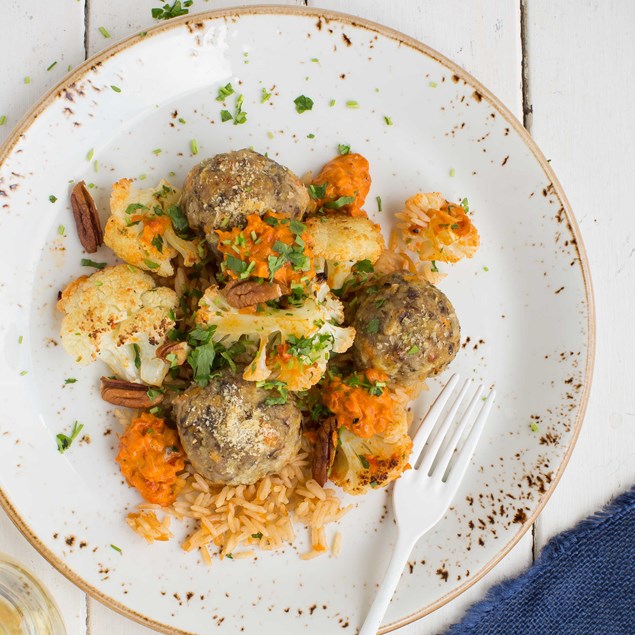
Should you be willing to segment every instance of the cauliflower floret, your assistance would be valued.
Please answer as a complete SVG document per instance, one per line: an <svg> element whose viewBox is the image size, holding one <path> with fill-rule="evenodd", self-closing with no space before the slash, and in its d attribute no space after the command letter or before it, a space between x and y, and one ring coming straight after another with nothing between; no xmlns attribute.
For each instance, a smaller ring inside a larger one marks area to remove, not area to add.
<svg viewBox="0 0 635 635"><path fill-rule="evenodd" d="M412 441L407 432L406 412L402 409L396 415L392 426L380 434L375 434L369 438L361 438L342 426L339 430L339 438L334 461L329 478L346 492L353 495L362 494L371 489L385 486L400 476L409 466L408 462L412 448Z"/></svg>
<svg viewBox="0 0 635 635"><path fill-rule="evenodd" d="M352 217L341 214L328 215L310 218L306 220L307 234L316 263L316 267L327 272L327 282L330 288L335 289L341 288L345 280L350 275L353 265L362 260L368 260L373 264L377 261L385 247L384 240L379 226L365 217Z"/></svg>
<svg viewBox="0 0 635 635"><path fill-rule="evenodd" d="M170 314L178 305L178 297L174 291L166 287L156 287L151 276L129 265L122 264L108 267L89 276L83 276L67 285L57 305L59 310L64 313L61 329L61 337L64 348L79 364L86 365L98 359L104 361L118 377L133 382L139 382L160 386L169 368L169 364L156 357L156 349L165 342L168 333L175 323Z"/></svg>
<svg viewBox="0 0 635 635"><path fill-rule="evenodd" d="M339 326L344 318L342 302L331 295L326 284L313 286L313 296L306 299L302 305L281 309L260 305L261 309L256 312L240 310L230 306L217 287L208 288L200 301L196 319L197 323L213 329L212 340L228 348L242 337L258 345L258 351L252 361L245 368L243 378L249 381L261 381L272 378L287 383L288 390L304 390L317 383L325 371L331 352L341 353L351 348L355 334L354 328ZM273 353L268 354L268 345L274 337L280 342Z"/></svg>
<svg viewBox="0 0 635 635"><path fill-rule="evenodd" d="M186 266L191 266L199 262L205 253L202 239L185 240L181 235L189 229L185 217L178 204L181 193L163 179L155 188L143 189L134 189L130 179L122 179L113 185L110 202L111 214L106 224L103 241L121 258L131 264L164 277L173 275L174 271L171 260L181 253Z"/></svg>
<svg viewBox="0 0 635 635"><path fill-rule="evenodd" d="M401 231L401 238L406 248L417 253L422 260L454 263L465 257L472 258L481 243L478 232L472 223L463 206L448 202L437 192L424 194L420 192L406 201L404 210L395 214L399 220L398 227Z"/></svg>

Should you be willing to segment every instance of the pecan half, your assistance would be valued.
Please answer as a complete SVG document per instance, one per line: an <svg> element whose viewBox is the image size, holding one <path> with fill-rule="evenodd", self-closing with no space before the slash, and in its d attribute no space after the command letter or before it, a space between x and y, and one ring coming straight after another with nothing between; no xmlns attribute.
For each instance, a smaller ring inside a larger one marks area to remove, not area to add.
<svg viewBox="0 0 635 635"><path fill-rule="evenodd" d="M322 486L327 482L330 469L334 461L338 438L338 427L336 417L329 417L323 421L317 431L317 437L314 452L312 468L312 477Z"/></svg>
<svg viewBox="0 0 635 635"><path fill-rule="evenodd" d="M171 365L180 366L186 362L189 348L187 342L167 342L156 349L156 356ZM168 359L168 355L173 355L175 356Z"/></svg>
<svg viewBox="0 0 635 635"><path fill-rule="evenodd" d="M148 395L148 386L122 380L101 377L100 384L101 396L103 400L112 404L132 408L148 408L158 404L163 400L164 395L161 392L152 398Z"/></svg>
<svg viewBox="0 0 635 635"><path fill-rule="evenodd" d="M89 253L95 253L99 247L103 242L103 233L98 211L93 199L85 185L85 181L81 181L73 187L71 194L71 205L80 241L85 250Z"/></svg>
<svg viewBox="0 0 635 635"><path fill-rule="evenodd" d="M248 281L231 281L222 291L230 305L235 308L243 308L279 298L282 294L282 289L278 283Z"/></svg>

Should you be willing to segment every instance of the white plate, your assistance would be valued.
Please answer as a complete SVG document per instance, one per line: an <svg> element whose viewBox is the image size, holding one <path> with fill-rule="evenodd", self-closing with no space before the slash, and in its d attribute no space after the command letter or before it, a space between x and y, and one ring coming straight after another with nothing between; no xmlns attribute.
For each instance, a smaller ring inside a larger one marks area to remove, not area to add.
<svg viewBox="0 0 635 635"><path fill-rule="evenodd" d="M115 463L117 423L96 390L102 367L78 368L58 344L60 319L55 307L58 290L84 270L68 202L70 178L95 183L93 193L105 217L110 184L123 176L147 175L148 186L174 170L176 183L202 157L251 145L299 173L318 168L345 142L370 159L373 183L367 207L385 227L406 197L418 191L440 190L451 201L468 196L483 243L475 259L455 265L441 286L457 308L464 343L452 369L498 388L499 400L457 499L444 520L418 544L385 619L388 629L404 624L450 600L494 565L532 523L564 468L578 432L588 392L593 354L593 310L587 265L575 223L552 170L519 123L488 91L448 60L401 34L358 19L311 10L263 8L215 13L173 21L111 48L75 71L30 113L0 153L0 254L2 269L0 335L4 352L0 360L3 411L0 421L0 501L34 546L74 582L111 607L166 632L213 633L221 622L227 632L268 633L353 631L361 623L386 564L395 532L385 490L364 496L340 524L344 548L339 558L325 557L306 562L296 557L307 547L303 530L294 547L248 560L216 562L209 571L195 555L181 552L178 541L148 546L125 525L125 515L140 499L124 482ZM230 81L244 96L245 124L220 123L217 89ZM77 420L91 440L76 444L62 456L56 450L55 435ZM293 100L303 94L314 99L313 111L296 114ZM263 87L274 94L266 104L260 100ZM106 247L93 258L112 261ZM191 139L198 140L199 156L191 155ZM384 213L375 213L377 195L382 197ZM67 376L79 381L65 387Z"/></svg>

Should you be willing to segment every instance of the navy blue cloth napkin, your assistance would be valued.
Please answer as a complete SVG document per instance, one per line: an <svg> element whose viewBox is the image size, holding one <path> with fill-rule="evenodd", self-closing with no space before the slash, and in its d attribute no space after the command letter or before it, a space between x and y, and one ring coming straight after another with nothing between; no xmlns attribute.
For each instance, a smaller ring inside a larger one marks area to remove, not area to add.
<svg viewBox="0 0 635 635"><path fill-rule="evenodd" d="M546 545L536 563L517 578L505 581L492 588L484 599L470 608L462 620L449 628L445 635L635 635L635 486L631 491L624 493L602 511L581 522L578 526L555 537Z"/></svg>

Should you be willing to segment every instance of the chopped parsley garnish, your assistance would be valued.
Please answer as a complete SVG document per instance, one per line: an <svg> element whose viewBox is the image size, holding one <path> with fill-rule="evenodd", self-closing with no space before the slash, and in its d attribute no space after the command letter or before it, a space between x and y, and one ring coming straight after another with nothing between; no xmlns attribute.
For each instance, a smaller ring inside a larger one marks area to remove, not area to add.
<svg viewBox="0 0 635 635"><path fill-rule="evenodd" d="M193 155L197 155L198 153L198 145L196 140L194 139L192 139L190 144L191 148L191 151Z"/></svg>
<svg viewBox="0 0 635 635"><path fill-rule="evenodd" d="M59 225L57 231L58 235L63 236L65 236L65 226L63 225Z"/></svg>
<svg viewBox="0 0 635 635"><path fill-rule="evenodd" d="M234 118L228 110L221 110L220 114L222 123L223 122L230 120Z"/></svg>
<svg viewBox="0 0 635 635"><path fill-rule="evenodd" d="M110 544L110 547L114 550L118 552L122 555L123 553L121 549L117 546L113 544Z"/></svg>
<svg viewBox="0 0 635 635"><path fill-rule="evenodd" d="M265 380L256 382L256 386L271 392L276 391L279 395L276 397L270 397L265 400L265 405L279 405L286 404L288 399L288 390L286 382L278 380Z"/></svg>
<svg viewBox="0 0 635 635"><path fill-rule="evenodd" d="M161 235L157 235L152 238L151 244L161 253L163 252L163 247L164 243L163 239Z"/></svg>
<svg viewBox="0 0 635 635"><path fill-rule="evenodd" d="M244 124L247 120L247 113L242 110L243 100L244 102L244 97L242 94L238 96L236 104L236 109L234 117L234 125Z"/></svg>
<svg viewBox="0 0 635 635"><path fill-rule="evenodd" d="M308 192L312 200L318 200L324 198L326 194L327 183L325 183L321 185L309 184L311 185L307 186Z"/></svg>
<svg viewBox="0 0 635 635"><path fill-rule="evenodd" d="M22 344L23 340L23 335L20 335L18 339L18 343L21 344Z"/></svg>
<svg viewBox="0 0 635 635"><path fill-rule="evenodd" d="M103 262L97 262L90 259L82 258L80 262L81 266L93 267L99 270L104 269L107 265L107 263Z"/></svg>
<svg viewBox="0 0 635 635"><path fill-rule="evenodd" d="M84 426L77 421L75 421L70 436L60 433L56 435L57 448L60 453L64 453L72 444L73 442L79 435Z"/></svg>
<svg viewBox="0 0 635 635"><path fill-rule="evenodd" d="M111 85L111 89L115 92L118 93L122 93L121 88L115 85Z"/></svg>
<svg viewBox="0 0 635 635"><path fill-rule="evenodd" d="M351 204L355 202L355 196L342 196L337 199L333 201L330 201L324 204L324 207L331 209L339 209L345 205Z"/></svg>
<svg viewBox="0 0 635 635"><path fill-rule="evenodd" d="M125 211L125 214L133 214L136 210L141 209L145 209L147 211L148 207L142 204L138 203L133 203L128 205Z"/></svg>
<svg viewBox="0 0 635 635"><path fill-rule="evenodd" d="M469 203L467 198L463 198L460 203L461 207L463 207L464 211L467 213L469 213Z"/></svg>
<svg viewBox="0 0 635 635"><path fill-rule="evenodd" d="M296 110L300 115L306 111L312 110L314 103L312 99L303 95L299 95L294 101Z"/></svg>
<svg viewBox="0 0 635 635"><path fill-rule="evenodd" d="M315 134L311 133L310 132L307 136L308 139L313 139L315 138Z"/></svg>
<svg viewBox="0 0 635 635"><path fill-rule="evenodd" d="M58 200L56 196L54 195L50 195L49 197L49 201L52 203L54 203Z"/></svg>
<svg viewBox="0 0 635 635"><path fill-rule="evenodd" d="M451 168L449 171L449 175L450 177L454 177L456 173L455 168Z"/></svg>
<svg viewBox="0 0 635 635"><path fill-rule="evenodd" d="M162 149L160 148L155 148L157 149L153 149L152 152L154 154L157 156L161 154L162 153Z"/></svg>
<svg viewBox="0 0 635 635"><path fill-rule="evenodd" d="M180 236L187 234L190 228L185 215L179 205L172 205L167 208L167 213L171 220L175 232Z"/></svg>
<svg viewBox="0 0 635 635"><path fill-rule="evenodd" d="M98 30L99 30L103 37L107 39L111 38L111 34L108 31L104 26L100 26Z"/></svg>
<svg viewBox="0 0 635 635"><path fill-rule="evenodd" d="M154 270L159 268L160 266L159 264L149 259L144 259L144 263L149 269Z"/></svg>
<svg viewBox="0 0 635 635"><path fill-rule="evenodd" d="M30 84L31 80L30 76L26 76L25 78L24 76L24 84Z"/></svg>
<svg viewBox="0 0 635 635"><path fill-rule="evenodd" d="M220 102L225 101L226 98L231 95L235 92L233 86L229 83L222 87L218 90L218 94L216 100Z"/></svg>
<svg viewBox="0 0 635 635"><path fill-rule="evenodd" d="M4 125L5 124L7 119L6 116L7 115L1 115L0 118L0 126Z"/></svg>
<svg viewBox="0 0 635 635"><path fill-rule="evenodd" d="M147 394L148 398L152 401L159 397L160 395L164 393L164 390L159 388L154 387L150 387L149 389L148 387Z"/></svg>
<svg viewBox="0 0 635 635"><path fill-rule="evenodd" d="M530 425L530 429L534 432L538 432L539 430L538 424L534 422L533 421Z"/></svg>
<svg viewBox="0 0 635 635"><path fill-rule="evenodd" d="M420 348L416 345L413 345L407 352L408 355L413 355L419 352Z"/></svg>
<svg viewBox="0 0 635 635"><path fill-rule="evenodd" d="M432 88L436 88L438 84L434 81L430 81L429 84L430 87Z"/></svg>
<svg viewBox="0 0 635 635"><path fill-rule="evenodd" d="M372 263L369 259L365 259L356 263L352 268L352 272L367 273L374 273L374 268Z"/></svg>
<svg viewBox="0 0 635 635"><path fill-rule="evenodd" d="M64 382L66 384L64 385L72 384L77 382L77 379L75 378L66 378Z"/></svg>
<svg viewBox="0 0 635 635"><path fill-rule="evenodd" d="M393 123L392 119L388 116L384 116L384 120L385 122L388 126L392 126L393 124Z"/></svg>
<svg viewBox="0 0 635 635"><path fill-rule="evenodd" d="M263 86L262 90L260 102L264 103L268 101L272 95L272 93L267 91Z"/></svg>
<svg viewBox="0 0 635 635"><path fill-rule="evenodd" d="M251 537L258 540L262 539L263 535L262 532L258 532L251 535Z"/></svg>
<svg viewBox="0 0 635 635"><path fill-rule="evenodd" d="M358 457L364 469L369 469L370 465L366 457L360 454Z"/></svg>
<svg viewBox="0 0 635 635"><path fill-rule="evenodd" d="M28 371L27 370L23 370L20 372L20 376L24 376L27 375Z"/></svg>
<svg viewBox="0 0 635 635"><path fill-rule="evenodd" d="M230 553L226 555L227 558L232 559L233 559L233 555Z"/></svg>
<svg viewBox="0 0 635 635"><path fill-rule="evenodd" d="M386 382L376 381L371 383L365 375L356 372L343 380L346 385L354 388L358 387L367 390L371 396L381 396L386 385Z"/></svg>
<svg viewBox="0 0 635 635"><path fill-rule="evenodd" d="M311 58L311 62L315 63L319 63L319 59L317 58Z"/></svg>
<svg viewBox="0 0 635 635"><path fill-rule="evenodd" d="M52 70L57 64L57 61L54 61L47 69L46 68L47 72Z"/></svg>
<svg viewBox="0 0 635 635"><path fill-rule="evenodd" d="M338 144L338 154L341 155L345 155L350 153L351 147L350 145L340 144Z"/></svg>
<svg viewBox="0 0 635 635"><path fill-rule="evenodd" d="M336 104L336 100L335 99L331 99L329 103L329 106L332 107Z"/></svg>
<svg viewBox="0 0 635 635"><path fill-rule="evenodd" d="M295 219L292 219L289 224L289 228L292 233L297 235L303 233L306 229L306 225L303 223Z"/></svg>
<svg viewBox="0 0 635 635"><path fill-rule="evenodd" d="M439 272L438 267L437 269L436 261L432 260L434 261L431 261L431 271L435 273Z"/></svg>
<svg viewBox="0 0 635 635"><path fill-rule="evenodd" d="M346 102L346 106L347 108L356 109L360 107L358 102L354 100L350 100Z"/></svg>
<svg viewBox="0 0 635 635"><path fill-rule="evenodd" d="M486 272L489 272L489 267L485 266L483 266L483 270Z"/></svg>
<svg viewBox="0 0 635 635"><path fill-rule="evenodd" d="M386 300L385 298L377 298L374 303L376 308L380 308L385 304Z"/></svg>
<svg viewBox="0 0 635 635"><path fill-rule="evenodd" d="M382 212L382 200L380 196L377 196L376 199L377 204L378 212Z"/></svg>
<svg viewBox="0 0 635 635"><path fill-rule="evenodd" d="M227 268L237 274L241 274L245 272L249 266L248 263L230 254L227 254L224 262Z"/></svg>
<svg viewBox="0 0 635 635"><path fill-rule="evenodd" d="M140 352L140 348L139 344L135 343L133 343L134 355L134 364L136 369L139 369L141 365Z"/></svg>
<svg viewBox="0 0 635 635"><path fill-rule="evenodd" d="M161 8L154 8L151 10L151 14L154 19L162 20L166 20L188 14L189 12L189 7L193 5L193 0L184 0L182 3L181 0L176 0L172 5L166 4Z"/></svg>
<svg viewBox="0 0 635 635"><path fill-rule="evenodd" d="M86 156L86 160L89 161L91 161L94 155L94 150L92 147L88 152Z"/></svg>
<svg viewBox="0 0 635 635"><path fill-rule="evenodd" d="M378 333L379 327L379 319L377 318L372 318L368 323L366 327L366 333L371 334L373 334Z"/></svg>

